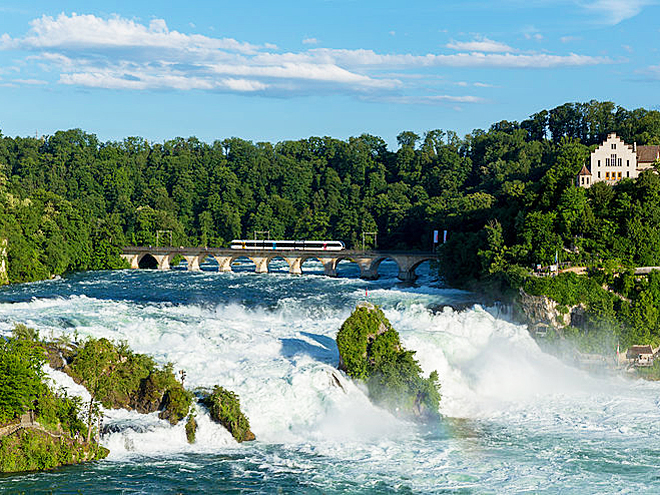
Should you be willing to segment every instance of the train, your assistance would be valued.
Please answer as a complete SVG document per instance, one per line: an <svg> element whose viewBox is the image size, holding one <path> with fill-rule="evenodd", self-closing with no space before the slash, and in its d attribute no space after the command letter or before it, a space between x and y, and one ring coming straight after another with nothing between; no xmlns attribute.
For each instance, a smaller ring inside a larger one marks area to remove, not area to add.
<svg viewBox="0 0 660 495"><path fill-rule="evenodd" d="M329 240L325 241L295 240L232 240L229 248L240 250L284 250L307 251L320 251L324 250L331 251L340 251L345 249L345 244L341 241L333 241Z"/></svg>

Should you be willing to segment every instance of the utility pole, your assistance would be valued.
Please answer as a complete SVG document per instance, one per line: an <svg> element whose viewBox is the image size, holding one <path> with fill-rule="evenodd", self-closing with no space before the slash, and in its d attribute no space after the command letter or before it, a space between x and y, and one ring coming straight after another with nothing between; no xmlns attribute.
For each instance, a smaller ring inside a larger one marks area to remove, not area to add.
<svg viewBox="0 0 660 495"><path fill-rule="evenodd" d="M160 234L169 234L169 238L170 244L169 242L169 247L172 247L173 240L172 237L172 230L158 230L156 233L156 247L159 247L159 240Z"/></svg>
<svg viewBox="0 0 660 495"><path fill-rule="evenodd" d="M266 231L254 231L254 240L257 240L257 236L260 235L264 234L266 235L266 239L264 240L270 240L270 231L268 230Z"/></svg>
<svg viewBox="0 0 660 495"><path fill-rule="evenodd" d="M377 232L362 232L362 251L366 250L366 237L368 236L372 236L374 241L374 248L377 247Z"/></svg>

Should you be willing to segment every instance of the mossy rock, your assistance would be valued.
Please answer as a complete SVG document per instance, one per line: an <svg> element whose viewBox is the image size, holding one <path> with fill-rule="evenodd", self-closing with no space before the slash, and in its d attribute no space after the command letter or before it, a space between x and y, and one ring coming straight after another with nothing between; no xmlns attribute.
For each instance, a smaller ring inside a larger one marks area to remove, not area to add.
<svg viewBox="0 0 660 495"><path fill-rule="evenodd" d="M440 398L438 376L434 370L428 378L423 378L421 368L414 358L414 351L406 351L401 344L398 334L379 308L369 303L361 303L341 326L336 339L340 357L339 368L355 379L363 381L367 386L370 398L378 405L386 408L398 416L421 421L437 420Z"/></svg>
<svg viewBox="0 0 660 495"><path fill-rule="evenodd" d="M196 440L196 431L198 427L195 417L191 413L188 417L185 427L186 436L188 443L193 444Z"/></svg>
<svg viewBox="0 0 660 495"><path fill-rule="evenodd" d="M236 394L219 386L215 386L212 393L204 398L201 401L209 410L210 415L213 420L223 425L232 435L239 442L255 440L255 436L250 429L249 420L241 411L239 398Z"/></svg>
<svg viewBox="0 0 660 495"><path fill-rule="evenodd" d="M77 382L87 387L91 381L103 380L103 386L97 387L98 395L94 398L107 408L122 408L146 414L160 410L159 417L175 425L188 415L192 401L192 396L175 377L171 363L160 369L149 355L134 353L124 342L114 343L104 338L98 339L89 338L70 356L70 362L61 369Z"/></svg>

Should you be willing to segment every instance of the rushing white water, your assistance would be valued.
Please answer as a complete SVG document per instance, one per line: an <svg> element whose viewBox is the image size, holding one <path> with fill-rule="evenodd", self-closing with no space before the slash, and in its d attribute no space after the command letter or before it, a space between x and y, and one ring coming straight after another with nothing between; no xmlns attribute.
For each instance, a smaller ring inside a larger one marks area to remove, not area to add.
<svg viewBox="0 0 660 495"><path fill-rule="evenodd" d="M113 483L121 485L136 462L149 464L157 492L166 490L169 481L157 474L163 461L180 471L202 469L195 482L201 491L207 472L220 469L238 487L257 478L256 491L268 492L274 487L288 487L290 492L357 493L412 491L427 493L458 489L503 493L520 492L577 493L645 491L654 483L660 449L659 384L609 376L597 377L571 367L542 352L523 326L513 324L476 305L460 313L449 308L434 313L428 306L469 299L471 295L438 287L403 288L387 278L376 283L311 276L293 278L286 275L155 273L108 272L82 276L77 279L33 284L0 292L0 334L8 334L17 321L40 329L42 335L55 337L76 332L81 338L88 335L126 341L137 352L152 354L159 363L173 362L176 370L185 370L187 388L223 386L238 394L258 441L239 445L198 406L198 442L192 446L186 443L183 423L173 427L156 416L124 411L106 411L105 426L109 432L102 440L112 454L98 469L111 463L119 474ZM442 388L441 412L446 416L439 424L424 427L403 422L371 404L363 390L336 369L338 356L334 338L341 324L367 289L369 300L382 306L407 348L413 349L425 373L438 370ZM58 385L71 386L64 375L53 374Z"/></svg>

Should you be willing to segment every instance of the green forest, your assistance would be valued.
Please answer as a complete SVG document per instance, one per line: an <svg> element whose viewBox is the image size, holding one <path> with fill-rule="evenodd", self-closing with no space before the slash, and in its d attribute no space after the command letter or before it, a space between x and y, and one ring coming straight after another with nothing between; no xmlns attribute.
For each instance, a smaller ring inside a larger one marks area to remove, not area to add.
<svg viewBox="0 0 660 495"><path fill-rule="evenodd" d="M569 103L536 113L521 122L504 120L461 137L452 131L435 129L420 135L410 131L400 132L395 152L379 137L366 134L345 140L317 137L276 143L252 142L235 137L205 143L192 136L156 143L130 136L121 141L100 142L96 136L76 128L40 138L0 136L0 236L8 239L9 282L38 280L76 270L122 267L121 246L170 244L170 237L157 239L157 231L172 231L172 245L226 246L234 238L252 238L255 231L269 231L271 239L341 239L349 247L362 247L362 232L376 232L379 249L431 249L433 230L448 230L448 242L440 247L441 275L453 286L468 286L475 282L515 288L533 266L551 264L555 258L592 267L627 267L660 264L660 177L650 170L635 181L623 179L614 188L599 182L587 190L574 186L574 178L593 150L613 131L630 144L660 144L660 111L641 109L628 110L610 102ZM644 292L632 282L626 293ZM660 320L651 334L660 336Z"/></svg>

